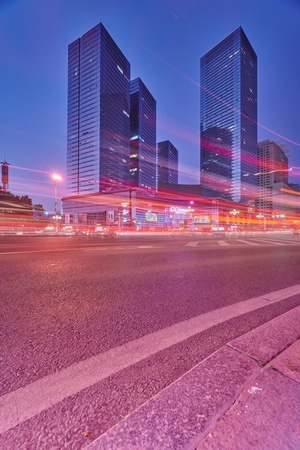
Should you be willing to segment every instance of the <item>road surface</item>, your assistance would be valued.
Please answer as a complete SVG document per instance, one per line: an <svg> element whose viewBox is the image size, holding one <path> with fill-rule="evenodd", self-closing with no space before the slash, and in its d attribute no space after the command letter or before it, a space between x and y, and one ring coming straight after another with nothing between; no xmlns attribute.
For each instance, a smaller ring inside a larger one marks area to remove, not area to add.
<svg viewBox="0 0 300 450"><path fill-rule="evenodd" d="M300 240L298 235L268 235L203 238L195 235L163 236L122 236L114 238L8 236L0 238L1 290L1 364L0 413L2 417L0 432L0 449L62 448L79 449L96 438L132 411L159 392L187 371L226 343L300 304Z"/></svg>

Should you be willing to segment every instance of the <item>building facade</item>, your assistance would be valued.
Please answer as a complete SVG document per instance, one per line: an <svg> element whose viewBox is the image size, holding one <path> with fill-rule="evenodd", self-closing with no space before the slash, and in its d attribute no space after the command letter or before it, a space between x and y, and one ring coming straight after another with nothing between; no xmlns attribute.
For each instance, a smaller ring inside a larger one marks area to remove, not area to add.
<svg viewBox="0 0 300 450"><path fill-rule="evenodd" d="M169 140L158 142L158 183L165 183L178 184L178 151L172 143Z"/></svg>
<svg viewBox="0 0 300 450"><path fill-rule="evenodd" d="M200 83L201 87L200 104L201 154L200 158L201 170L200 179L202 186L203 195L211 197L219 197L246 204L252 202L256 196L257 178L255 174L257 170L257 57L242 28L239 27L202 57L200 61Z"/></svg>
<svg viewBox="0 0 300 450"><path fill-rule="evenodd" d="M130 139L130 64L102 24L100 23L68 46L68 102L67 125L67 191L69 196L98 193L120 188L129 184Z"/></svg>
<svg viewBox="0 0 300 450"><path fill-rule="evenodd" d="M288 188L288 153L289 151L285 145L275 141L265 140L258 143L258 170L257 174L258 182L258 192L257 205L260 211L264 212L268 211L272 211L274 207L278 209L283 209L283 195L276 187L280 183Z"/></svg>
<svg viewBox="0 0 300 450"><path fill-rule="evenodd" d="M157 191L157 159L156 136L156 101L143 82L139 77L130 82L130 186L139 188L145 190Z"/></svg>

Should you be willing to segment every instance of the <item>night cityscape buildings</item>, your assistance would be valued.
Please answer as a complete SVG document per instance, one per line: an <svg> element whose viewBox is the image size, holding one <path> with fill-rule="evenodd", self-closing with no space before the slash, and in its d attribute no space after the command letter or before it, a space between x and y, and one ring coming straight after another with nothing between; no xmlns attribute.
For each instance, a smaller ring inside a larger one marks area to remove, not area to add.
<svg viewBox="0 0 300 450"><path fill-rule="evenodd" d="M258 190L257 205L260 211L265 213L273 210L274 204L282 203L282 195L277 187L278 187L280 182L288 188L288 149L285 145L275 141L265 140L258 143L258 170L257 174L258 184ZM281 204L281 209L284 207Z"/></svg>
<svg viewBox="0 0 300 450"><path fill-rule="evenodd" d="M68 95L67 140L67 189L68 195L77 195L102 192L128 185L129 179L130 149L130 64L102 24L100 23L68 46Z"/></svg>
<svg viewBox="0 0 300 450"><path fill-rule="evenodd" d="M232 224L232 211L238 214L244 224L254 216L256 206L261 213L267 210L266 179L258 178L257 113L257 57L243 30L239 27L200 59L201 76L200 107L201 132L200 183L196 185L178 185L178 149L167 139L156 144L156 100L140 78L130 79L130 64L103 25L99 24L69 45L68 62L68 147L67 159L68 179L68 196L63 199L63 208L67 223L82 225L101 225L134 226L138 230L157 227L193 229L209 225L218 227ZM278 189L287 185L285 177L282 183L275 183ZM262 157L259 161L260 166L271 163ZM286 196L274 194L282 200ZM260 193L260 203L256 200Z"/></svg>
<svg viewBox="0 0 300 450"><path fill-rule="evenodd" d="M198 155L194 123L198 121L198 139L200 132L200 115L193 113L194 104L191 91L185 90L183 70L173 86L172 70L178 65L168 68L168 77L158 75L164 60L151 60L145 48L140 47L135 34L123 32L117 23L108 25L107 31L102 24L83 22L72 31L64 29L65 35L71 37L67 43L57 37L58 46L68 48L68 97L67 176L63 176L62 181L43 187L45 200L49 203L49 217L56 217L57 211L70 215L79 222L116 224L129 219L132 224L137 223L137 213L140 226L151 219L155 225L155 203L161 202L159 214L164 214L170 206L171 197L183 214L177 222L184 221L187 208L193 209L193 225L202 223L201 218L194 219L201 201L216 211L218 206L226 205L233 210L246 211L253 215L283 209L285 196L279 188L291 191L293 187L287 183L288 175L297 181L298 169L297 165L284 173L285 182L278 179L268 187L267 178L258 176L264 163L262 159L255 165L257 147L255 134L256 130L256 55L242 28L218 30L219 39L208 33L202 34L201 42L190 35L191 45L187 46L185 70L202 56L197 75L201 71L201 86L188 82L198 100L199 113L201 96L201 166L195 162L189 167L184 165L179 177L198 184L178 184L178 152L172 145L180 149L182 162L190 155L197 160ZM256 34L256 48L263 57L260 71L262 111L272 100L263 82L266 71L265 45ZM261 116L263 139L276 135L276 121L281 117L286 120L280 109L273 107L274 115L267 121ZM130 67L134 61L143 71L141 79L138 69L131 81ZM285 138L283 130L280 139L295 146L295 137ZM252 41L252 27L244 21L246 31ZM2 190L8 190L9 185L3 173ZM164 145L168 146L166 160L161 162ZM171 111L167 117L161 114L165 104ZM43 169L65 172L59 165ZM147 196L143 205L138 198L142 192ZM217 211L210 220L212 224L217 224ZM114 30L118 41L114 41L108 32ZM129 49L129 60L124 56L122 49ZM62 67L66 65L66 55L61 54ZM63 191L65 195L62 211L60 200ZM156 130L156 100L158 109L158 126ZM172 62L171 53L169 58L165 54L165 62ZM45 103L50 91L44 91ZM185 128L185 121L189 121L191 128ZM156 154L156 132L159 140ZM159 223L164 224L164 219L159 216ZM48 199L57 191L53 201ZM10 165L9 169L15 171L15 165ZM69 191L64 192L66 181ZM3 165L2 169L8 171L8 166ZM178 113L179 121L173 120ZM176 166L171 169L171 160ZM140 201L134 210L135 201ZM158 164L156 177L156 155ZM284 176L278 169L277 175ZM53 53L55 60L59 55ZM64 127L62 119L59 126ZM41 146L36 140L35 146Z"/></svg>
<svg viewBox="0 0 300 450"><path fill-rule="evenodd" d="M130 186L155 192L157 191L157 158L156 135L156 101L141 79L137 78L130 82L130 182Z"/></svg>
<svg viewBox="0 0 300 450"><path fill-rule="evenodd" d="M257 56L243 30L240 26L202 57L200 61L200 82L201 86L200 101L200 130L201 134L200 179L203 195L211 197L219 197L246 204L254 200L256 193L257 179L254 175L257 171Z"/></svg>
<svg viewBox="0 0 300 450"><path fill-rule="evenodd" d="M169 140L158 142L158 183L167 183L178 184L178 151L172 143Z"/></svg>

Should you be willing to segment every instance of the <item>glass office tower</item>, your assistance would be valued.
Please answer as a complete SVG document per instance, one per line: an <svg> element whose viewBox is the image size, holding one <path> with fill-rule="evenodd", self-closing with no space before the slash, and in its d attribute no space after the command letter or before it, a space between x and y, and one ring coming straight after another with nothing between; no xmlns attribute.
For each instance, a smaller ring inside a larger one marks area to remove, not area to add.
<svg viewBox="0 0 300 450"><path fill-rule="evenodd" d="M104 192L128 185L129 179L130 149L130 64L111 37L102 24L99 24L68 46L68 106L67 129L67 183L68 195L77 195Z"/></svg>
<svg viewBox="0 0 300 450"><path fill-rule="evenodd" d="M283 144L278 141L265 140L258 143L258 192L257 205L260 211L264 213L267 210L273 210L274 192L276 192L276 185L282 183L288 186L288 159L289 149ZM281 203L283 198L281 194Z"/></svg>
<svg viewBox="0 0 300 450"><path fill-rule="evenodd" d="M157 191L157 160L156 137L156 101L143 82L139 77L130 82L130 185L139 188L153 191Z"/></svg>
<svg viewBox="0 0 300 450"><path fill-rule="evenodd" d="M169 140L158 142L158 182L162 182L174 184L178 184L178 151L172 143Z"/></svg>
<svg viewBox="0 0 300 450"><path fill-rule="evenodd" d="M243 203L250 203L256 196L257 174L257 57L242 28L240 26L220 43L202 57L200 63L200 76L201 92L200 96L201 144L201 181L203 195L213 197L219 197Z"/></svg>

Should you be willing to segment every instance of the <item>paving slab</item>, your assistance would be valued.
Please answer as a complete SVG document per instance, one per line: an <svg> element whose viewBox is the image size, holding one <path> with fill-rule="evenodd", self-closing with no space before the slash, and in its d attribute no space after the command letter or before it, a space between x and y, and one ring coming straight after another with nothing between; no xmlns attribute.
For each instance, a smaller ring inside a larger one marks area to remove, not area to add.
<svg viewBox="0 0 300 450"><path fill-rule="evenodd" d="M263 366L288 347L300 338L300 307L296 307L286 313L234 340L229 343L230 346L246 354L250 357L255 359Z"/></svg>
<svg viewBox="0 0 300 450"><path fill-rule="evenodd" d="M299 450L300 446L300 384L277 371L266 367L257 378L245 390L234 405L230 408L203 440L197 445L197 450L254 450Z"/></svg>
<svg viewBox="0 0 300 450"><path fill-rule="evenodd" d="M86 447L90 450L100 449L105 450L155 449L174 450L194 450L200 441L207 433L217 419L222 416L249 382L255 378L261 369L257 363L246 356L227 347L223 347L198 365L158 395L142 406L110 430Z"/></svg>
<svg viewBox="0 0 300 450"><path fill-rule="evenodd" d="M275 358L271 363L271 367L280 372L284 375L300 383L300 339L292 345L282 353ZM300 440L299 442L299 449L300 447ZM299 408L300 410L300 403ZM300 327L300 321L299 324Z"/></svg>

